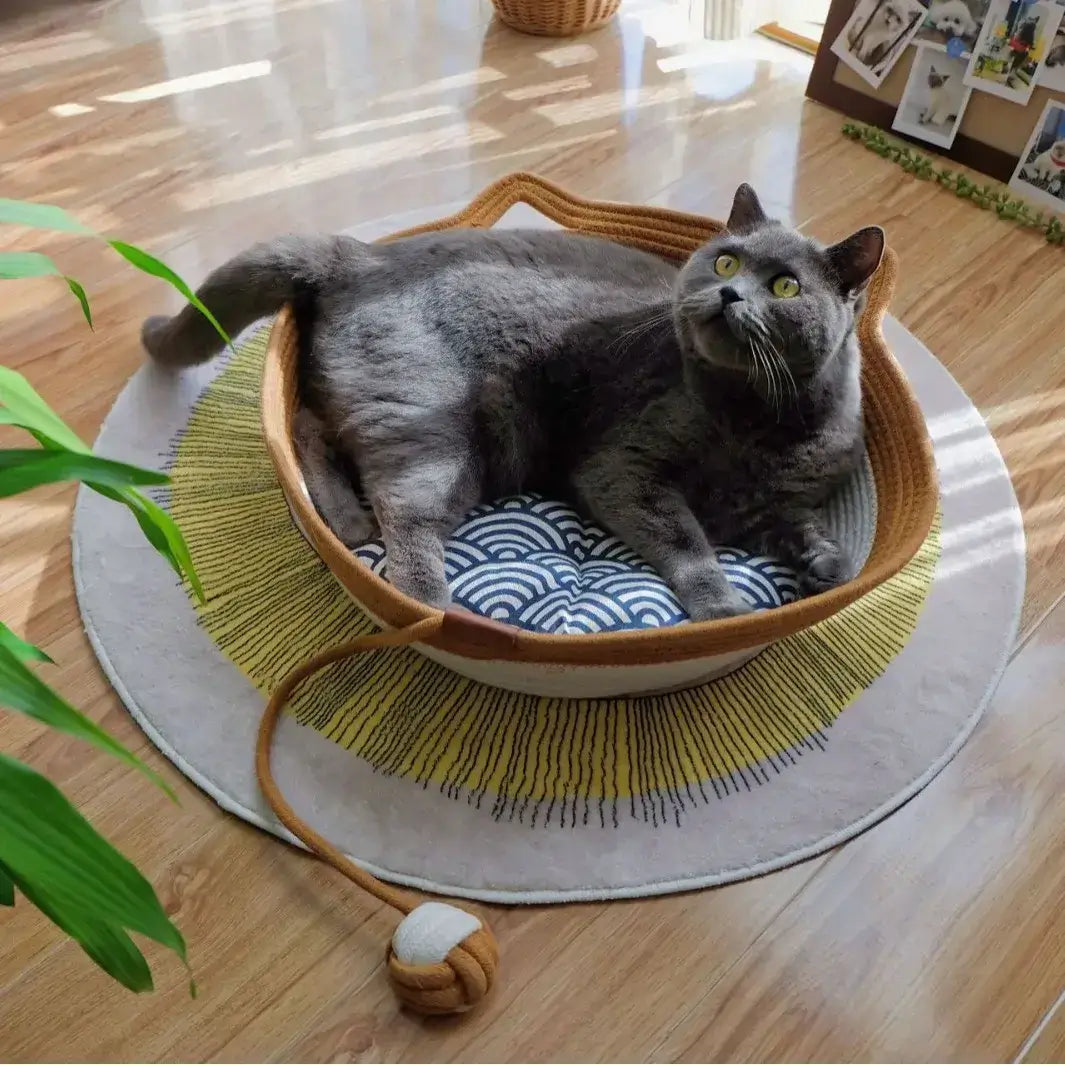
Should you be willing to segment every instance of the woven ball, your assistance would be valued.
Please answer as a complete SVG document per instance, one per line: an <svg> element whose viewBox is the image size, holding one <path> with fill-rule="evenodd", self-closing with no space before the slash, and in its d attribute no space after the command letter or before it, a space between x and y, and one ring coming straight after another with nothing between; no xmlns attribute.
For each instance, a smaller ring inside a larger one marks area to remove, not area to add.
<svg viewBox="0 0 1065 1065"><path fill-rule="evenodd" d="M419 1013L430 1015L440 1015L465 1012L478 1004L493 987L498 961L498 947L492 932L482 921L465 910L441 902L427 902L418 906L401 921L392 938L386 956L389 979L401 1004Z"/></svg>

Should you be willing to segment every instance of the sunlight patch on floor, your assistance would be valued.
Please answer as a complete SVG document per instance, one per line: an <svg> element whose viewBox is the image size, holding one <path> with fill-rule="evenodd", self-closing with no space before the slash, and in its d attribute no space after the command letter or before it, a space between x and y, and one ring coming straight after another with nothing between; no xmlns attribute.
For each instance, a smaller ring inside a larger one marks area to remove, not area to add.
<svg viewBox="0 0 1065 1065"><path fill-rule="evenodd" d="M490 67L481 67L474 70L451 75L395 92L388 93L376 98L376 103L402 101L415 97L446 92L457 88L474 87L504 79L505 75L500 71Z"/></svg>
<svg viewBox="0 0 1065 1065"><path fill-rule="evenodd" d="M100 101L122 103L137 103L247 80L268 75L273 68L270 60L260 60L251 63L239 64L202 72L99 97Z"/></svg>
<svg viewBox="0 0 1065 1065"><path fill-rule="evenodd" d="M504 91L502 95L507 99L514 101L521 101L535 99L567 92L582 91L591 88L591 80L587 75L582 74L573 77L560 79L554 81L525 86L518 88Z"/></svg>
<svg viewBox="0 0 1065 1065"><path fill-rule="evenodd" d="M289 162L273 164L193 184L177 192L176 200L182 210L196 210L244 200L273 191L296 188L406 160L422 160L431 153L461 148L502 139L504 134L482 123L457 122L439 129L402 136L374 143L350 147Z"/></svg>
<svg viewBox="0 0 1065 1065"><path fill-rule="evenodd" d="M208 4L191 8L148 14L145 19L146 24L156 32L166 35L187 34L194 31L223 28L239 21L271 19L281 15L344 2L344 0L212 0Z"/></svg>
<svg viewBox="0 0 1065 1065"><path fill-rule="evenodd" d="M813 63L810 57L760 37L752 37L730 41L703 41L678 54L664 57L656 61L656 65L664 74L684 70L695 70L720 65L733 64L738 60L752 60L790 67L808 73Z"/></svg>
<svg viewBox="0 0 1065 1065"><path fill-rule="evenodd" d="M0 75L36 69L45 66L84 58L106 52L113 46L109 42L85 32L78 32L39 38L33 41L3 46L3 53L0 57Z"/></svg>
<svg viewBox="0 0 1065 1065"><path fill-rule="evenodd" d="M676 101L691 95L690 87L682 83L668 85L644 87L633 101L627 103L623 91L602 93L576 100L546 104L533 108L534 112L557 126L564 126L606 117L619 116L632 111Z"/></svg>
<svg viewBox="0 0 1065 1065"><path fill-rule="evenodd" d="M313 139L319 141L338 139L355 134L377 130L416 122L431 118L453 116L458 113L458 109L448 104L416 111L407 112L401 115L378 118L334 127L315 133Z"/></svg>
<svg viewBox="0 0 1065 1065"><path fill-rule="evenodd" d="M73 117L93 112L95 108L91 106L75 103L66 103L51 106L48 109L50 113L57 117Z"/></svg>
<svg viewBox="0 0 1065 1065"><path fill-rule="evenodd" d="M563 68L593 61L598 57L598 53L592 45L583 43L577 43L552 47L536 53L538 58L557 68Z"/></svg>

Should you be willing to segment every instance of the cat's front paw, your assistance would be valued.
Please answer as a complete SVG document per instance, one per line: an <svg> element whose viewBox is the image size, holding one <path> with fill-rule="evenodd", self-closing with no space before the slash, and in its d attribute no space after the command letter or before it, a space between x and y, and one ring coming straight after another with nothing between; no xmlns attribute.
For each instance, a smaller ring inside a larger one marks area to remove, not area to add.
<svg viewBox="0 0 1065 1065"><path fill-rule="evenodd" d="M448 609L452 604L451 591L445 579L428 568L415 565L395 566L386 560L385 575L397 590L431 608L443 611Z"/></svg>
<svg viewBox="0 0 1065 1065"><path fill-rule="evenodd" d="M722 596L695 596L684 604L690 619L694 622L720 620L752 613L754 608L735 590L730 590L729 594Z"/></svg>
<svg viewBox="0 0 1065 1065"><path fill-rule="evenodd" d="M356 505L341 514L334 514L328 522L332 531L349 550L354 551L379 535L379 529L370 515Z"/></svg>
<svg viewBox="0 0 1065 1065"><path fill-rule="evenodd" d="M805 594L814 595L828 590L846 582L852 575L852 562L837 542L825 540L815 549L803 556L799 575L800 586Z"/></svg>

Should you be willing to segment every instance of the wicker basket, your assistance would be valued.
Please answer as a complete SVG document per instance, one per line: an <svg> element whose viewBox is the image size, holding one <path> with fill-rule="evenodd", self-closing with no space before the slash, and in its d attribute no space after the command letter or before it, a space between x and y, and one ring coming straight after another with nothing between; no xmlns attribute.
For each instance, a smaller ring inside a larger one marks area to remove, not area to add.
<svg viewBox="0 0 1065 1065"><path fill-rule="evenodd" d="M621 0L491 0L501 21L512 28L525 33L544 36L573 36L603 25L615 15L620 6Z"/></svg>
<svg viewBox="0 0 1065 1065"><path fill-rule="evenodd" d="M913 558L932 526L939 497L934 462L924 418L901 371L883 341L880 325L894 286L898 260L889 248L869 288L866 310L859 323L867 449L876 489L876 526L872 549L859 575L830 591L771 610L729 619L664 628L581 635L555 635L530 632L457 611L445 611L442 627L417 648L460 673L497 686L546 694L588 697L666 690L694 685L737 667L768 645L830 617L897 573ZM402 594L355 557L333 534L310 502L296 458L291 426L297 403L297 327L290 309L285 309L273 325L264 371L262 414L266 442L296 522L344 589L384 628L402 629L440 613ZM568 228L603 236L680 262L721 229L720 222L669 210L581 200L532 175L514 174L492 185L462 212L395 236L466 226L490 227L518 202L524 202Z"/></svg>

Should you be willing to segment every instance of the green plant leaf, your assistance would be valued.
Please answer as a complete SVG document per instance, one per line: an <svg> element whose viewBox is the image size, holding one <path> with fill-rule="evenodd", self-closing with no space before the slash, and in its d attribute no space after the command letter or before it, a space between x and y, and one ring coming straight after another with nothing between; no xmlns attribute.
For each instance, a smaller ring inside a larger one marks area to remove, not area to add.
<svg viewBox="0 0 1065 1065"><path fill-rule="evenodd" d="M70 276L65 275L65 279L69 288L79 303L90 329L94 330L94 326L88 298L82 285Z"/></svg>
<svg viewBox="0 0 1065 1065"><path fill-rule="evenodd" d="M45 447L58 451L65 450L88 456L92 452L48 405L23 376L6 367L0 366L0 424L10 424L26 429ZM200 601L205 599L203 588L195 571L187 545L177 525L164 510L131 487L118 487L86 479L87 486L112 500L123 503L132 511L146 537L182 577L187 578Z"/></svg>
<svg viewBox="0 0 1065 1065"><path fill-rule="evenodd" d="M19 880L17 884L23 895L58 927L76 941L98 966L128 989L135 992L153 991L153 982L149 966L140 951L121 927L97 920L79 911L65 910L57 906L40 887Z"/></svg>
<svg viewBox="0 0 1065 1065"><path fill-rule="evenodd" d="M41 649L23 640L0 621L0 648L5 648L15 655L22 662L37 661L49 664L54 664L53 660Z"/></svg>
<svg viewBox="0 0 1065 1065"><path fill-rule="evenodd" d="M78 301L89 326L94 328L88 298L82 285L73 278L63 274L49 257L39 253L29 252L0 252L0 279L15 280L46 276L62 276Z"/></svg>
<svg viewBox="0 0 1065 1065"><path fill-rule="evenodd" d="M63 209L55 206L32 202L0 198L0 223L12 224L35 228L93 235L93 231Z"/></svg>
<svg viewBox="0 0 1065 1065"><path fill-rule="evenodd" d="M152 545L171 565L179 576L187 579L201 603L205 601L205 593L194 567L189 549L179 528L169 514L147 497L133 489L112 489L101 486L91 485L101 494L125 503L133 513L147 539Z"/></svg>
<svg viewBox="0 0 1065 1065"><path fill-rule="evenodd" d="M163 472L149 470L79 452L42 448L38 449L0 449L0 499L41 485L64 481L85 481L117 487L136 485L156 485L169 483L169 476Z"/></svg>
<svg viewBox="0 0 1065 1065"><path fill-rule="evenodd" d="M98 725L68 703L36 675L22 660L20 649L0 639L0 705L22 713L58 731L92 744L140 771L173 799L174 793L159 776Z"/></svg>
<svg viewBox="0 0 1065 1065"><path fill-rule="evenodd" d="M50 407L22 375L7 367L0 365L0 414L0 421L20 427L29 431L42 443L53 448L89 454L90 449L62 420Z"/></svg>
<svg viewBox="0 0 1065 1065"><path fill-rule="evenodd" d="M171 923L147 879L82 817L50 781L25 765L0 753L0 869L11 884L81 946L105 971L135 992L152 989L151 970L125 930L137 931L174 951L187 966L186 945L178 929Z"/></svg>
<svg viewBox="0 0 1065 1065"><path fill-rule="evenodd" d="M141 249L127 243L116 240L108 240L109 245L130 263L145 273L165 280L173 287L208 320L227 346L232 344L229 336L207 307L198 298L184 280L165 264Z"/></svg>
<svg viewBox="0 0 1065 1065"><path fill-rule="evenodd" d="M14 896L14 883L8 870L0 862L0 906L10 907L14 906L15 901Z"/></svg>
<svg viewBox="0 0 1065 1065"><path fill-rule="evenodd" d="M128 859L103 838L47 778L18 761L0 753L0 859L21 891L25 885L45 898L48 906L64 915L81 914L96 921L143 934L171 950L186 962L186 947L181 934L168 918L149 883Z"/></svg>
<svg viewBox="0 0 1065 1065"><path fill-rule="evenodd" d="M49 256L33 252L6 252L0 252L0 279L11 279L15 280L62 274Z"/></svg>
<svg viewBox="0 0 1065 1065"><path fill-rule="evenodd" d="M209 321L227 346L231 344L229 336L212 314L180 276L165 264L144 250L123 241L110 239L86 226L65 210L53 205L0 198L0 224L5 223L90 236L106 241L117 253L142 272L166 281L173 287ZM79 301L89 326L93 327L88 301L83 288L77 281L62 274L51 259L38 253L26 252L0 253L0 278L25 278L53 274L64 276L72 292Z"/></svg>

